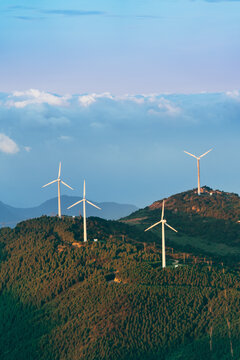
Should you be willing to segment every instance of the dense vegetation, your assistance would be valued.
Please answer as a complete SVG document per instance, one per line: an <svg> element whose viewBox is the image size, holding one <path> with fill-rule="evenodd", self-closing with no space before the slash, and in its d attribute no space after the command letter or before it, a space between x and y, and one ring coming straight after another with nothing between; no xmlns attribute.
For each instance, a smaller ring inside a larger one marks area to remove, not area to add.
<svg viewBox="0 0 240 360"><path fill-rule="evenodd" d="M240 295L240 284L239 271L216 262L213 264L200 262L190 255L188 261L175 268L174 259L182 258L182 254L175 251L172 255L168 252L167 262L169 266L166 270L161 270L161 253L157 245L152 244L157 238L154 232L145 233L139 228L122 223L93 218L88 219L89 240L87 244L82 244L82 219L43 217L21 223L15 229L3 228L0 232L0 317L0 358L4 360L27 359L42 360L113 359L163 359L170 360L219 359L223 360L240 358L240 324L239 317ZM92 238L98 238L99 242L93 242Z"/></svg>
<svg viewBox="0 0 240 360"><path fill-rule="evenodd" d="M198 254L202 253L210 255L217 258L223 258L230 263L240 262L240 224L236 221L240 220L240 197L236 194L214 191L210 188L204 187L202 196L198 196L195 190L185 192L172 196L165 201L165 217L170 224L180 232L176 235L169 231L167 235L169 244L183 251L190 251ZM162 200L154 202L151 206L139 210L122 220L126 223L131 224L140 229L143 229L156 222L161 218ZM159 228L155 228L151 231L161 240L161 232Z"/></svg>

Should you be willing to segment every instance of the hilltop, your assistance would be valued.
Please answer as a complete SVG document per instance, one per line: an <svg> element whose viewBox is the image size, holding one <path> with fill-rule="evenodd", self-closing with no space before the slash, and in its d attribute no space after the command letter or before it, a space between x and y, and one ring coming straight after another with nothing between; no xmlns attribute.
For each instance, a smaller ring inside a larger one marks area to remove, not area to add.
<svg viewBox="0 0 240 360"><path fill-rule="evenodd" d="M95 218L88 219L89 241L84 245L82 241L82 219L66 217L61 220L55 217L42 217L37 219L25 221L17 225L14 229L4 228L0 230L1 255L0 260L0 315L2 320L0 324L0 356L2 360L58 360L75 360L79 359L94 360L116 359L171 360L182 359L186 360L217 359L226 360L231 358L230 349L232 345L235 360L240 357L239 341L240 325L239 321L240 289L239 271L218 263L205 262L190 253L185 262L181 252L168 250L167 269L161 270L161 252L154 242L157 238L154 233L143 233L141 229L123 223ZM231 326L230 338L227 324ZM176 269L176 259L180 263ZM97 236L98 242L92 241ZM209 347L212 340L212 351Z"/></svg>
<svg viewBox="0 0 240 360"><path fill-rule="evenodd" d="M203 217L211 217L217 219L221 219L234 221L238 221L240 218L240 198L238 194L226 192L218 190L214 190L206 186L201 188L201 193L200 197L197 193L197 189L190 190L168 197L166 203L166 208L175 212L184 212L190 214L197 214ZM153 204L149 206L149 209L152 210L158 209L162 207L162 200L153 202Z"/></svg>
<svg viewBox="0 0 240 360"><path fill-rule="evenodd" d="M240 197L236 194L214 190L208 187L203 187L201 196L197 195L197 189L195 189L177 194L165 199L165 217L172 226L179 231L177 235L167 229L167 244L183 251L192 251L196 253L208 254L214 257L229 258L232 265L236 260L240 262L240 224L237 222L240 218ZM162 200L158 200L152 204L131 214L125 218L121 219L122 222L143 230L161 219ZM158 238L161 242L161 230L157 227L151 230Z"/></svg>

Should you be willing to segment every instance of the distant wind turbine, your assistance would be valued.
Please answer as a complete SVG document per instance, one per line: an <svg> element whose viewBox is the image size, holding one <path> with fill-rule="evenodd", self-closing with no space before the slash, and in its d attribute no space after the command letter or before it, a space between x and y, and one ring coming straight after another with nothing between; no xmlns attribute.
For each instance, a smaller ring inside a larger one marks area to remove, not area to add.
<svg viewBox="0 0 240 360"><path fill-rule="evenodd" d="M59 168L58 177L57 179L52 181L48 183L41 187L43 188L47 186L56 182L58 183L58 215L60 219L61 217L61 205L60 188L60 183L61 183L72 190L74 189L60 179L61 173L61 161L59 164Z"/></svg>
<svg viewBox="0 0 240 360"><path fill-rule="evenodd" d="M87 234L86 217L86 202L92 206L96 207L97 209L101 210L101 208L92 203L86 199L86 192L85 181L84 179L83 194L83 199L79 201L78 201L72 205L67 208L69 209L82 202L83 202L83 222L84 238L84 242L87 242Z"/></svg>
<svg viewBox="0 0 240 360"><path fill-rule="evenodd" d="M200 185L200 159L210 152L211 151L213 150L211 149L209 150L203 154L198 157L186 151L183 151L187 154L197 159L197 163L198 175L198 194L199 196L201 192Z"/></svg>
<svg viewBox="0 0 240 360"><path fill-rule="evenodd" d="M161 220L148 228L144 230L147 231L161 223L162 223L162 268L164 268L166 267L166 263L165 246L165 225L169 227L171 229L176 232L179 232L176 230L168 224L164 218L164 206L165 202L163 199L162 209Z"/></svg>

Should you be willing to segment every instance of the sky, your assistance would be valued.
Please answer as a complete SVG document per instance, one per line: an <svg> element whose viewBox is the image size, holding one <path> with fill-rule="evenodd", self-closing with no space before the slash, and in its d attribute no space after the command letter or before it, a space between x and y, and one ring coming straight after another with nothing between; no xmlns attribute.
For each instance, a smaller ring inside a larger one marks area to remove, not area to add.
<svg viewBox="0 0 240 360"><path fill-rule="evenodd" d="M63 194L82 195L82 180L86 177L88 197L92 200L131 203L141 207L159 199L197 186L196 164L194 159L184 154L183 149L198 155L213 147L212 152L201 160L201 182L214 188L240 193L239 177L240 83L239 61L240 53L240 1L168 0L142 0L66 1L20 1L9 0L0 2L0 162L1 166L0 191L0 200L8 204L21 207L34 206L56 195L56 185L42 190L41 186L57 177L59 161L62 161L62 178L76 189L74 193L65 188Z"/></svg>
<svg viewBox="0 0 240 360"><path fill-rule="evenodd" d="M1 50L0 65L0 91L8 91L34 89L60 93L110 92L119 95L127 93L161 93L170 92L179 93L208 91L212 92L238 89L240 79L239 64L240 46L239 42L240 26L240 1L168 0L121 0L94 0L90 1L72 0L22 0L20 6L17 0L1 0L0 5L0 44Z"/></svg>

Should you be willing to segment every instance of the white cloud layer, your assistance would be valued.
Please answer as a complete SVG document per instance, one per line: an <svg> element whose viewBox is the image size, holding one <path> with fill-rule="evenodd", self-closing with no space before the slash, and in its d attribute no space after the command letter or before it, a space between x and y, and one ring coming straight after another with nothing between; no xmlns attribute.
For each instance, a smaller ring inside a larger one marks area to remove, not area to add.
<svg viewBox="0 0 240 360"><path fill-rule="evenodd" d="M84 95L79 96L78 100L80 105L84 107L87 107L91 105L97 101L97 99L106 98L104 99L109 99L113 100L114 98L111 94L106 92L107 93L97 94L95 93Z"/></svg>
<svg viewBox="0 0 240 360"><path fill-rule="evenodd" d="M226 92L226 94L227 96L236 100L239 100L240 102L240 91L236 90L232 90L234 91L230 91Z"/></svg>
<svg viewBox="0 0 240 360"><path fill-rule="evenodd" d="M68 104L68 100L72 97L68 95L63 96L59 96L49 93L35 89L29 89L31 90L23 91L15 91L8 97L10 98L6 104L10 107L23 108L29 105L38 104L48 104L52 106L67 106Z"/></svg>
<svg viewBox="0 0 240 360"><path fill-rule="evenodd" d="M76 187L82 176L90 179L92 199L101 195L104 200L142 202L150 203L149 192L145 192L146 186L152 191L153 201L169 193L173 193L196 186L194 166L184 155L183 150L201 154L214 146L214 151L204 160L202 182L210 186L238 192L240 171L236 166L237 156L239 150L240 116L239 92L194 94L145 94L117 96L108 93L96 94L74 94L68 101L68 106L58 105L58 95L53 95L52 106L50 102L23 107L10 107L6 104L9 100L20 101L30 100L30 95L34 98L32 90L14 94L0 93L0 133L0 151L9 154L21 151L21 156L2 156L4 171L9 175L1 177L2 185L11 180L13 184L11 195L13 200L22 198L25 202L22 189L16 188L14 181L17 168L26 170L18 172L21 177L21 184L26 184L29 197L37 193L36 188L40 188L55 171L61 159L66 180ZM42 199L42 193L39 189L39 204ZM33 93L37 99L40 92ZM17 143L5 135L12 136ZM11 134L17 134L16 140ZM39 95L41 101L45 98Z"/></svg>
<svg viewBox="0 0 240 360"><path fill-rule="evenodd" d="M181 109L172 102L162 97L157 102L157 108L156 110L152 109L149 110L149 113L152 114L158 115L164 113L170 116L175 116L180 114L181 113Z"/></svg>
<svg viewBox="0 0 240 360"><path fill-rule="evenodd" d="M6 135L2 133L0 133L0 151L9 154L14 154L18 152L19 152L19 148L17 144L10 138Z"/></svg>

